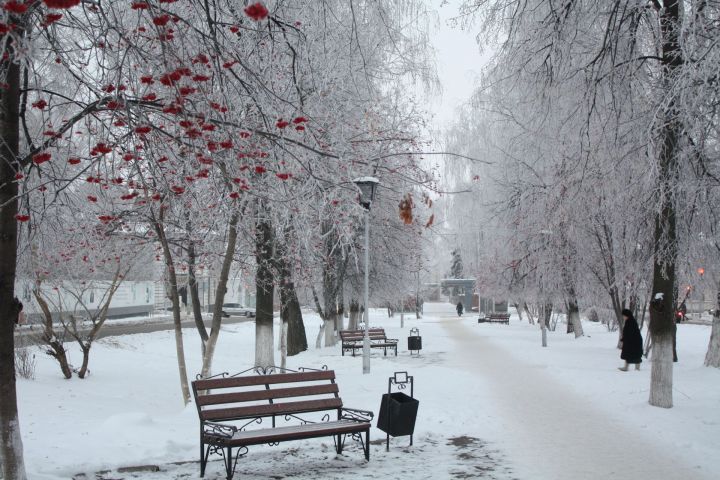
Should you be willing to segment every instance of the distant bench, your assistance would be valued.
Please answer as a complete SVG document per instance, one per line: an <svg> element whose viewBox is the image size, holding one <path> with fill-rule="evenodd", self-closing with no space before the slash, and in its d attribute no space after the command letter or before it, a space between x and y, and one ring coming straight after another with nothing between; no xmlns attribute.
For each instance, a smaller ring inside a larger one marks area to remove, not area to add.
<svg viewBox="0 0 720 480"><path fill-rule="evenodd" d="M249 446L320 437L333 437L337 453L341 454L347 434L361 442L367 461L370 454L369 433L373 412L345 408L336 383L334 371L315 371L251 375L201 379L191 382L200 420L200 477L204 476L209 454L218 454L223 456L226 478L232 479L238 459L247 454ZM297 416L313 412L326 413L321 421L313 421ZM262 428L246 429L260 423ZM276 422L284 422L279 427ZM237 449L234 457L232 449ZM331 415L337 419L331 421Z"/></svg>
<svg viewBox="0 0 720 480"><path fill-rule="evenodd" d="M343 357L346 351L351 352L355 357L355 351L363 349L364 330L341 330L339 333L341 340L341 350ZM397 356L397 339L390 339L386 337L384 328L370 328L368 331L371 348L382 348L386 357L388 348L394 351L395 356Z"/></svg>
<svg viewBox="0 0 720 480"><path fill-rule="evenodd" d="M483 317L478 318L478 323L500 323L509 324L510 313L490 313Z"/></svg>

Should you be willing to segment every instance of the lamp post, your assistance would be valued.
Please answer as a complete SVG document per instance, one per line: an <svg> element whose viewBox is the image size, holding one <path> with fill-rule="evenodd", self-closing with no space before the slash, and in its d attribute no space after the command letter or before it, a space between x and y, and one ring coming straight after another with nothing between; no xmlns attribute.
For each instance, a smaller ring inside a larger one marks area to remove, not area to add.
<svg viewBox="0 0 720 480"><path fill-rule="evenodd" d="M698 320L702 320L702 313L705 307L703 278L705 271L704 267L700 267L696 270L700 277L699 288L701 294L700 301L700 306L698 310Z"/></svg>
<svg viewBox="0 0 720 480"><path fill-rule="evenodd" d="M365 209L365 255L364 290L364 314L363 318L365 327L364 329L363 348L363 374L370 374L370 350L369 327L369 236L370 210L374 197L376 188L379 183L379 179L372 177L361 177L355 179L354 182L360 191L359 202Z"/></svg>

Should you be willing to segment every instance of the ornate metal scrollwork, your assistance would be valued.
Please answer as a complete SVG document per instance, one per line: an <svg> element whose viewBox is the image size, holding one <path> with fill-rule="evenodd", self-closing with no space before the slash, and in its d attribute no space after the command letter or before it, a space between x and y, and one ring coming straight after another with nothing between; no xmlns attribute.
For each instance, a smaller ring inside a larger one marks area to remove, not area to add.
<svg viewBox="0 0 720 480"><path fill-rule="evenodd" d="M309 371L326 371L328 370L328 366L325 364L323 365L322 365L320 369L313 368L307 367L300 367L299 366L298 371L302 372Z"/></svg>
<svg viewBox="0 0 720 480"><path fill-rule="evenodd" d="M210 454L219 455L225 458L224 447L214 445L209 445L207 449L209 455Z"/></svg>
<svg viewBox="0 0 720 480"><path fill-rule="evenodd" d="M305 367L300 367L296 370L272 365L267 366L255 366L229 376L232 378L240 376L249 373L254 373L258 375L268 375L278 373L295 373L309 371L328 371L328 365L323 365L320 369ZM198 375L197 379L202 379L213 378L219 376L225 377L229 374L225 372L212 377L202 378Z"/></svg>
<svg viewBox="0 0 720 480"><path fill-rule="evenodd" d="M223 372L215 375L209 376L207 377L203 377L201 373L196 375L196 380L206 380L216 378L225 378L230 374L227 372Z"/></svg>
<svg viewBox="0 0 720 480"><path fill-rule="evenodd" d="M374 413L370 411L348 408L342 408L341 419L347 420L351 420L361 422L370 422L374 417Z"/></svg>
<svg viewBox="0 0 720 480"><path fill-rule="evenodd" d="M237 427L230 425L209 422L205 422L203 432L205 435L223 438L232 438L234 434L238 431Z"/></svg>
<svg viewBox="0 0 720 480"><path fill-rule="evenodd" d="M237 429L240 431L245 431L246 427L254 423L258 424L262 424L263 420L263 417L257 417L244 424Z"/></svg>
<svg viewBox="0 0 720 480"><path fill-rule="evenodd" d="M242 457L246 456L249 451L248 447L244 446L239 446L234 456L232 456L229 449L230 456L226 455L225 448L218 448L220 454L223 458L223 462L226 466L226 470L230 479L234 475L238 461Z"/></svg>

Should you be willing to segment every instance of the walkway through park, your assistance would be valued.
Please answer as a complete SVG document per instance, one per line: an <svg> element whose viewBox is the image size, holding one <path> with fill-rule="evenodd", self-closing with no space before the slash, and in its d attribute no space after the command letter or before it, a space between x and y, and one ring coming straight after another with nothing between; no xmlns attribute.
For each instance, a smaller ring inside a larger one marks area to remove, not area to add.
<svg viewBox="0 0 720 480"><path fill-rule="evenodd" d="M479 329L468 322L467 314L460 320L452 310L453 305L447 305L447 311L425 312L440 317L442 326L454 343L452 354L447 357L448 366L473 372L492 388L492 396L503 425L506 454L519 467L516 474L523 479L529 473L535 478L562 480L595 479L632 480L653 478L667 480L702 480L711 477L681 462L676 451L662 451L648 440L622 424L620 420L589 407L581 398L539 368L523 361L521 351L511 352L486 337L488 330Z"/></svg>

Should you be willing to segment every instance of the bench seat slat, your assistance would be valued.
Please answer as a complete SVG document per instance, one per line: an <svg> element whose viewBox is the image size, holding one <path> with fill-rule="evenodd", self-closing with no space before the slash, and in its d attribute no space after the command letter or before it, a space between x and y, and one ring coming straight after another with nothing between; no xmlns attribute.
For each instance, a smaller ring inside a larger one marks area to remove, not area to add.
<svg viewBox="0 0 720 480"><path fill-rule="evenodd" d="M213 393L200 396L197 401L199 406L217 405L221 404L285 398L320 395L327 394L335 394L339 392L337 384L328 384L294 387L266 390L268 389L239 392L225 393Z"/></svg>
<svg viewBox="0 0 720 480"><path fill-rule="evenodd" d="M217 409L203 410L200 415L202 420L213 421L251 418L275 415L292 414L337 409L342 407L342 400L339 398L331 398L332 399L315 400L269 404Z"/></svg>
<svg viewBox="0 0 720 480"><path fill-rule="evenodd" d="M369 345L372 347L395 347L397 346L397 342L388 342L382 343L374 342ZM352 348L359 349L363 348L363 344L361 343L355 343L353 344L344 344L343 347L346 348Z"/></svg>
<svg viewBox="0 0 720 480"><path fill-rule="evenodd" d="M206 443L228 446L255 445L267 443L310 438L367 431L370 427L371 423L348 420L337 420L339 421L324 422L267 429L240 431L235 433L232 438L217 437L205 434Z"/></svg>
<svg viewBox="0 0 720 480"><path fill-rule="evenodd" d="M193 385L196 390L203 390L223 388L243 387L250 386L272 384L302 382L328 380L335 380L335 372L331 370L327 371L316 371L297 373L278 374L251 376L245 376L200 380L193 381Z"/></svg>

